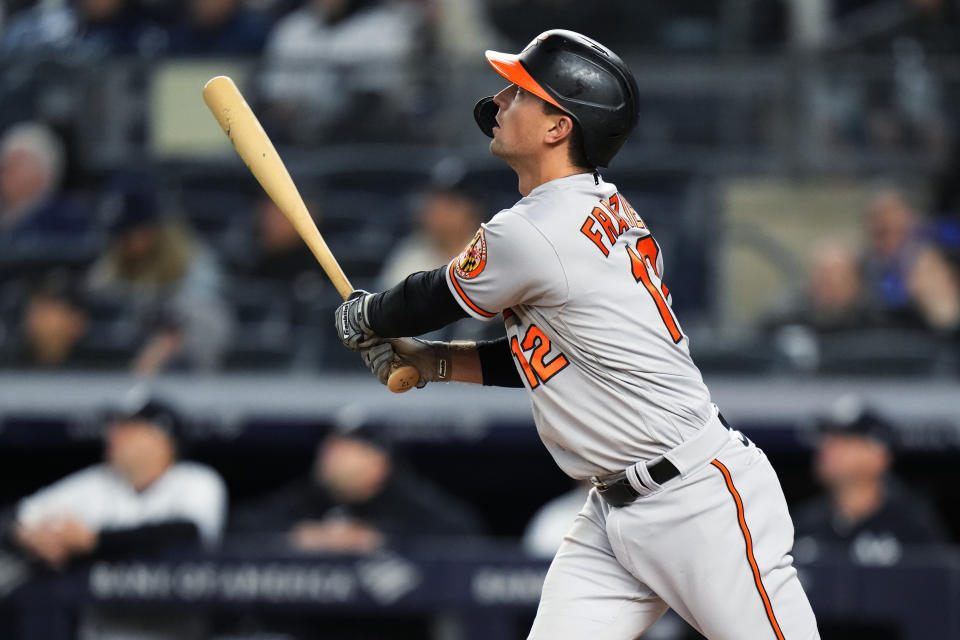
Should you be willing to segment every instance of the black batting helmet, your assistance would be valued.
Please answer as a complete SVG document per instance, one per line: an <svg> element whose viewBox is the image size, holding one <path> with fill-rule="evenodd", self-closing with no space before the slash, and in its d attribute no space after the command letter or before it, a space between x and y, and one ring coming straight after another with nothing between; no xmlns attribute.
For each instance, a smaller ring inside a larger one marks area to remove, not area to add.
<svg viewBox="0 0 960 640"><path fill-rule="evenodd" d="M585 157L595 166L607 166L634 129L638 120L638 88L631 72L621 59L609 49L593 40L575 32L557 29L541 33L518 55L486 50L486 59L500 75L567 113L581 127ZM474 116L482 131L492 138L498 108L491 96L480 100L475 107Z"/></svg>

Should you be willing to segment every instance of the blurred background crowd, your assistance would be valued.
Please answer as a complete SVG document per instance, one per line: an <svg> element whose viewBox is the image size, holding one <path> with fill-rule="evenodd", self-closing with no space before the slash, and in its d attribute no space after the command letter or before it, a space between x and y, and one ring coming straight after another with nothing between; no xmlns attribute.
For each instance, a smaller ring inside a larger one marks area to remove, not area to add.
<svg viewBox="0 0 960 640"><path fill-rule="evenodd" d="M853 565L888 567L902 563L911 544L942 549L960 538L954 457L960 442L960 87L960 1L948 0L374 0L7 0L0 4L0 473L7 561L0 557L0 603L45 572L83 559L193 541L215 547L220 539L277 540L301 552L368 554L421 538L525 539L529 553L547 553L582 498L582 487L536 509L570 487L539 450L529 417L496 418L493 405L444 412L449 424L438 425L438 395L425 394L376 416L344 417L345 400L322 387L363 372L358 358L341 347L331 327L338 296L286 218L262 193L201 102L204 81L225 73L240 85L289 167L323 235L355 286L378 291L457 255L481 223L517 199L515 176L490 155L472 117L473 102L502 88L483 60L484 48L518 52L537 32L562 26L593 36L619 53L634 70L641 93L641 125L604 175L627 196L661 243L675 310L708 381L724 383L714 400L773 456L796 516L798 561L815 563L838 544ZM277 617L213 623L221 637L314 638L317 621ZM96 638L144 625L142 617L90 610L69 629ZM309 421L266 399L287 379L308 380L315 412ZM130 383L172 381L166 397L103 417ZM503 326L469 320L442 331L444 338L497 337ZM853 611L872 638L909 638L908 631ZM203 637L211 623L186 616L168 637ZM0 605L0 637L22 628L17 606ZM143 491L183 463L166 500ZM201 514L169 508L180 492L196 496ZM358 624L335 612L323 638ZM396 423L429 422L429 436L396 428ZM407 637L393 627L346 637ZM666 620L660 638L692 637ZM77 512L74 489L100 507ZM515 492L504 475L528 479L527 491ZM431 638L465 638L435 627ZM831 637L855 638L856 628L844 627ZM233 380L264 380L255 392ZM204 394L211 380L222 393Z"/></svg>

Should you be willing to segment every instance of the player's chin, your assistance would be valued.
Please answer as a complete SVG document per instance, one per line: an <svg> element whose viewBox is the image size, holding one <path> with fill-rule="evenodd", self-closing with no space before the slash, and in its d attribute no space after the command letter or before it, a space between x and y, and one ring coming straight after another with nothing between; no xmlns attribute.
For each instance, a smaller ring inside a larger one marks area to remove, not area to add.
<svg viewBox="0 0 960 640"><path fill-rule="evenodd" d="M504 151L502 142L495 137L489 142L489 150L493 155L501 158L504 157Z"/></svg>

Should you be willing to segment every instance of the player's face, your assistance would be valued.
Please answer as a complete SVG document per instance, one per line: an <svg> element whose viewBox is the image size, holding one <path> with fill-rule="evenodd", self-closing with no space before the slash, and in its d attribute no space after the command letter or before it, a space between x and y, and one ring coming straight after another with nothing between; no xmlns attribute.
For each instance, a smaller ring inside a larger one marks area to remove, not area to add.
<svg viewBox="0 0 960 640"><path fill-rule="evenodd" d="M496 119L497 123L493 130L494 137L490 144L491 152L513 166L516 160L533 157L542 152L544 145L544 135L553 125L551 118L544 112L542 102L538 97L528 92L517 85L511 84L496 95L493 100L499 109Z"/></svg>

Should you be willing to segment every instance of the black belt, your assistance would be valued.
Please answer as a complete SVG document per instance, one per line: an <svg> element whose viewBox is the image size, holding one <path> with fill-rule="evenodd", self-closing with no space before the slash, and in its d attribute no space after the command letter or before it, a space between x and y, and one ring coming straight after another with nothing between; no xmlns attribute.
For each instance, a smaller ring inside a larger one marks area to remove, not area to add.
<svg viewBox="0 0 960 640"><path fill-rule="evenodd" d="M635 501L640 495L628 481L625 470L616 474L600 479L592 476L591 481L601 497L609 504L614 507L620 507ZM680 475L679 471L667 458L662 458L656 462L646 467L650 476L658 485L662 485L668 481ZM729 430L733 429L719 411L718 418L722 425ZM750 442L744 435L738 434L744 446L749 446Z"/></svg>
<svg viewBox="0 0 960 640"><path fill-rule="evenodd" d="M640 495L633 487L627 478L626 470L602 479L595 477L590 479L599 494L608 504L614 507L622 507L636 500ZM680 475L679 471L667 458L662 458L656 462L646 467L650 476L659 486Z"/></svg>

